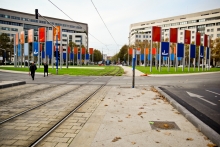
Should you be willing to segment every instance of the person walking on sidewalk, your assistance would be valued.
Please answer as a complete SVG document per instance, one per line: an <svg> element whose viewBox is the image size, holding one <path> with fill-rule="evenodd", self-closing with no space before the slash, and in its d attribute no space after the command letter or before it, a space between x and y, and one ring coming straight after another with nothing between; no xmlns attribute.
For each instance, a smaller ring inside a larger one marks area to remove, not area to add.
<svg viewBox="0 0 220 147"><path fill-rule="evenodd" d="M44 78L45 76L45 71L47 74L48 77L48 65L45 61L44 66Z"/></svg>
<svg viewBox="0 0 220 147"><path fill-rule="evenodd" d="M32 62L32 64L30 66L29 71L31 72L32 80L34 80L35 72L36 69L37 71L37 68L34 62ZM30 74L30 73L29 72L29 74Z"/></svg>

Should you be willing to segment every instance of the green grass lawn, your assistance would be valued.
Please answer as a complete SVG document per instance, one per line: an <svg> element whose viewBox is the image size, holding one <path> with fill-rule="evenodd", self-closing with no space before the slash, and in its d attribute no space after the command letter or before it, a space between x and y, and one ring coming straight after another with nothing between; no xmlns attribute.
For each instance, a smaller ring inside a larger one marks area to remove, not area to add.
<svg viewBox="0 0 220 147"><path fill-rule="evenodd" d="M183 68L178 67L176 72L175 70L175 67L170 67L170 71L168 71L168 67L161 67L161 71L159 73L159 67L157 71L156 67L152 67L152 72L150 72L150 67L138 66L136 66L136 69L144 73L149 74L179 74L192 73L207 72L211 72L220 71L220 68L210 68L210 70L209 71L205 71L205 67L203 72L201 67L200 66L200 71L198 71L198 67L195 68L195 70L194 72L193 70L194 68L192 67L191 66L189 73L188 71L188 67L185 67L183 72L182 69Z"/></svg>
<svg viewBox="0 0 220 147"><path fill-rule="evenodd" d="M65 75L86 76L102 76L107 74L109 75L113 75L117 73L118 72L117 76L121 76L124 72L124 71L121 67L117 66L82 66L82 68L78 67L80 66L75 66L77 68L70 68L74 66L70 66L68 69L67 69L64 65L62 69L58 68L58 75ZM30 70L26 67L27 68L21 67L23 68L19 67L15 68L14 66L9 66L3 67L5 66L0 66L0 69L8 70L19 71L27 72ZM56 73L56 68L55 65L53 70L52 67L49 67L48 72L55 75ZM42 65L40 69L39 67L36 71L37 72L43 72L44 70Z"/></svg>

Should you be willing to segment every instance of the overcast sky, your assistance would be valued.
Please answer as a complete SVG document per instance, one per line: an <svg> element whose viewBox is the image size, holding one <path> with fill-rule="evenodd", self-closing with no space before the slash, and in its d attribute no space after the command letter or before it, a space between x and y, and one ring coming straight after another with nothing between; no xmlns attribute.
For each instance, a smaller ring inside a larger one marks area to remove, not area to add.
<svg viewBox="0 0 220 147"><path fill-rule="evenodd" d="M50 0L55 4L67 14L75 21L87 23L89 28L89 33L92 34L95 38L94 38L89 34L89 47L95 48L100 50L109 55L114 55L123 45L128 43L129 28L130 24L140 22L175 16L181 15L213 9L220 8L220 0L93 0L95 8L92 3L91 0ZM71 20L47 0L0 0L0 7L6 9L29 13L34 14L36 8L42 16L46 16L69 20ZM115 42L106 28L98 14L95 7L96 7L103 19L115 40ZM96 38L100 41L98 41L95 39ZM118 45L117 47L116 42Z"/></svg>

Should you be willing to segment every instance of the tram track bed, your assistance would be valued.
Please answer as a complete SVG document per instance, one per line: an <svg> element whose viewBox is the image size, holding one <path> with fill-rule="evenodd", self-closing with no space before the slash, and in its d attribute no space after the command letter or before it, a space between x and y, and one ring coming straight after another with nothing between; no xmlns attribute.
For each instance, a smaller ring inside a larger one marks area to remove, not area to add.
<svg viewBox="0 0 220 147"><path fill-rule="evenodd" d="M70 92L64 95L63 95L56 99L48 103L30 111L7 122L0 125L0 145L4 145L25 146L29 146L53 126L62 118L86 99L101 87L101 85L96 85L92 86L90 85L86 86L82 86L75 90L72 89L77 88L72 85L66 85L68 86L63 86L63 89L59 87L61 90L68 89ZM57 90L55 91L59 93Z"/></svg>

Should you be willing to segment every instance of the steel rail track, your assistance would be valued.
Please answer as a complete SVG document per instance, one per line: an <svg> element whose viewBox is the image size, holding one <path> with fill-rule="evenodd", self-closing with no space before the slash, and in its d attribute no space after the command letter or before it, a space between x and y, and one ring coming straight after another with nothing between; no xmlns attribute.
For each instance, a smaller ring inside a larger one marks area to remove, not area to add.
<svg viewBox="0 0 220 147"><path fill-rule="evenodd" d="M4 120L0 122L0 125L2 125L2 124L7 122L13 119L26 113L37 108L50 102L67 94L78 89L84 85L85 85L90 82L94 81L100 78L99 76L98 78L91 80L86 83L80 85L80 86L73 90L63 94L59 96L49 100L40 104L29 109L23 111L19 113ZM53 87L59 86L59 85L57 85ZM61 85L63 84L59 84Z"/></svg>

